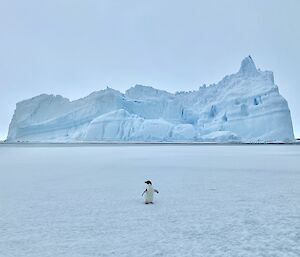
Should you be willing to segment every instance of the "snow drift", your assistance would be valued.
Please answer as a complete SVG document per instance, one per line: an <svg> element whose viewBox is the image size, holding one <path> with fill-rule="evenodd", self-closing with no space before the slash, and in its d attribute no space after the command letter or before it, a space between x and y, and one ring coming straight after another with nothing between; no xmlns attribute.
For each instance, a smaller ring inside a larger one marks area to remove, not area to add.
<svg viewBox="0 0 300 257"><path fill-rule="evenodd" d="M208 86L200 87L198 91L172 93L141 85L137 85L127 90L124 94L111 88L95 92L79 100L71 101L61 96L48 95L44 94L18 103L9 127L7 142L25 141L34 142L38 141L47 142L108 141L139 141L154 142L172 141L247 142L260 142L289 141L294 140L293 130L290 112L287 102L279 93L278 88L274 83L273 73L269 71L262 71L257 68L249 55L242 61L240 69L237 73L224 77L219 83Z"/></svg>

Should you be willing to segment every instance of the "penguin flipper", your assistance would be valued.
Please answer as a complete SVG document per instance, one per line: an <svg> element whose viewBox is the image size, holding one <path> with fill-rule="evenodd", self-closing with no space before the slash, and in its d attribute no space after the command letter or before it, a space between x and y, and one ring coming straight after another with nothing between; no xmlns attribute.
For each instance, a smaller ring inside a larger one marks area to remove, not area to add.
<svg viewBox="0 0 300 257"><path fill-rule="evenodd" d="M146 191L147 193L147 189L144 189L146 190L142 193L142 197Z"/></svg>

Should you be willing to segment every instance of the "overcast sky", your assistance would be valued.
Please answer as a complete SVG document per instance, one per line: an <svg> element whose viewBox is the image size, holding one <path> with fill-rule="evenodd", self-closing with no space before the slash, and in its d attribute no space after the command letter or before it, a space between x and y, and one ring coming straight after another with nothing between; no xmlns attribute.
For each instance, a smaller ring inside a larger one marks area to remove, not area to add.
<svg viewBox="0 0 300 257"><path fill-rule="evenodd" d="M0 109L0 138L6 138L9 123L14 111L16 102L43 93L60 94L71 99L76 99L107 86L123 91L136 84L148 85L173 92L180 90L196 90L200 85L218 82L226 75L238 71L242 58L251 54L257 66L263 70L272 70L281 94L288 100L292 115L295 135L300 137L300 102L299 98L300 76L300 0L243 0L186 0L182 1L170 0L84 0L80 1L70 0L53 0L49 1L33 0L0 0L0 88L1 92Z"/></svg>

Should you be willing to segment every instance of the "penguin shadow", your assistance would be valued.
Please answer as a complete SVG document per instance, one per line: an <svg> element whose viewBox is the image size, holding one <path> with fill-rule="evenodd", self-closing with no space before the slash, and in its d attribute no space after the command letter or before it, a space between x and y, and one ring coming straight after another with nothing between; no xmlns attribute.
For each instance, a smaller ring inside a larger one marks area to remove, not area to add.
<svg viewBox="0 0 300 257"><path fill-rule="evenodd" d="M146 202L142 199L135 199L134 204L134 206L138 207L139 206L143 208L145 207L143 206L149 207L150 209L151 205L153 207L157 206L156 207L160 205L160 201L158 200L156 200L151 203L144 203Z"/></svg>

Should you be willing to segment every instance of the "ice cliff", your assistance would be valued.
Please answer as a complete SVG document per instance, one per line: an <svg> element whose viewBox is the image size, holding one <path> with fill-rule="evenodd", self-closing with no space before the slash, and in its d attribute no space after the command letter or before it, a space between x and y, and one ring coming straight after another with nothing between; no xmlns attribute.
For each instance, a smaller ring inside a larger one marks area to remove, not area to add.
<svg viewBox="0 0 300 257"><path fill-rule="evenodd" d="M262 71L257 68L249 55L242 61L240 69L237 73L224 77L219 83L208 86L200 87L198 91L172 93L141 85L137 85L127 90L124 94L111 88L95 92L79 100L71 101L61 96L48 95L44 94L17 103L16 108L9 129L7 140L9 142L23 141L62 142L93 141L155 141L159 142L166 141L174 142L178 141L223 142L239 141L244 142L260 142L289 141L294 140L293 130L290 112L287 102L279 93L278 88L274 83L273 73L269 71Z"/></svg>

